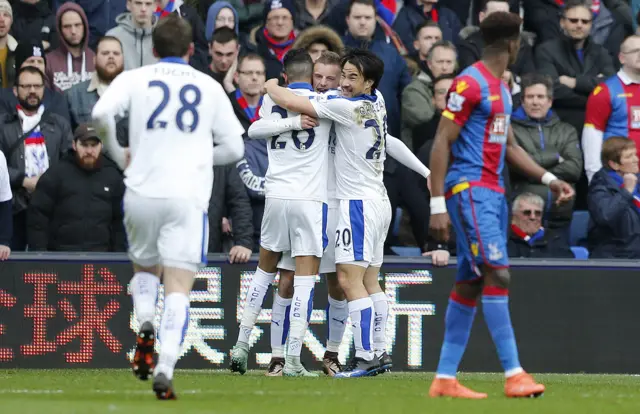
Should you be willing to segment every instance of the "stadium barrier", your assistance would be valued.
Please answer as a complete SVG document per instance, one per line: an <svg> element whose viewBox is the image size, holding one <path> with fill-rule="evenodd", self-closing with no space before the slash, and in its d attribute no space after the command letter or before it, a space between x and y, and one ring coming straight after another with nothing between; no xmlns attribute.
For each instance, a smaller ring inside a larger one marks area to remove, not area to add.
<svg viewBox="0 0 640 414"><path fill-rule="evenodd" d="M136 327L127 286L133 271L124 254L41 254L15 253L10 261L0 263L0 368L124 368L131 353ZM637 357L640 341L637 294L640 289L639 263L620 261L533 261L513 260L511 308L522 363L530 372L591 373L640 373L640 361ZM443 336L445 310L455 275L455 264L446 268L433 268L426 259L387 258L380 274L391 305L386 339L397 370L435 370ZM188 331L179 368L227 368L228 352L236 340L242 298L255 267L255 261L244 265L229 265L224 256L211 254L209 266L199 273L193 292ZM498 359L479 310L461 371L501 371ZM320 278L303 357L309 367L316 368L323 355L326 332L325 317L326 285ZM250 360L250 368L262 367L269 360L269 326L272 297L269 293L253 335L255 345ZM352 335L348 326L340 355L343 360L349 354Z"/></svg>

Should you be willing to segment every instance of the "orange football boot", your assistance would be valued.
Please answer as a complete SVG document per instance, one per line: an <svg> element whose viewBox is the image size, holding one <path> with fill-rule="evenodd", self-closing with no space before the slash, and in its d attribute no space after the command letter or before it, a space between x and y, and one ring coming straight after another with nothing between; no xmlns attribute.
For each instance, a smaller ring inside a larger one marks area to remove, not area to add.
<svg viewBox="0 0 640 414"><path fill-rule="evenodd" d="M528 397L537 397L543 394L545 390L545 386L541 384L536 383L532 376L524 372L523 372L507 379L505 383L505 392L506 396L511 398Z"/></svg>
<svg viewBox="0 0 640 414"><path fill-rule="evenodd" d="M484 399L489 396L485 393L479 393L465 387L459 383L457 379L439 378L434 378L429 391L429 396L433 398L438 397L446 397L472 399Z"/></svg>

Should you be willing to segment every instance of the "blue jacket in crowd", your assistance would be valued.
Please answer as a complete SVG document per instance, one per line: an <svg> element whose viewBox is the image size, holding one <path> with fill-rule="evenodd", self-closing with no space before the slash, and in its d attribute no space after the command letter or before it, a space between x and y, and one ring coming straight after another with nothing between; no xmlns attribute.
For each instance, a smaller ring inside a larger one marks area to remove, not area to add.
<svg viewBox="0 0 640 414"><path fill-rule="evenodd" d="M421 6L417 4L416 0L408 0L403 8L398 13L393 25L393 28L399 36L410 54L414 54L416 51L413 45L417 28L421 24L427 19L424 14ZM443 39L457 44L458 40L458 34L463 28L457 15L452 11L446 8L440 7L436 9L438 14L438 24L443 34Z"/></svg>
<svg viewBox="0 0 640 414"><path fill-rule="evenodd" d="M268 167L268 158L266 140L261 140L245 139L245 151L244 158L236 164L240 176L249 196L253 213L254 246L256 249L259 245L262 217L263 217L265 201L265 177Z"/></svg>
<svg viewBox="0 0 640 414"><path fill-rule="evenodd" d="M635 206L633 196L626 190L618 185L609 175L610 169L603 168L593 176L589 187L588 198L588 208L591 219L591 224L588 235L590 258L615 258L636 259L640 258L640 211Z"/></svg>
<svg viewBox="0 0 640 414"><path fill-rule="evenodd" d="M355 38L348 33L343 39L345 46L353 48L361 48L369 50L378 56L384 63L384 74L377 89L384 95L386 105L388 130L390 134L396 137L400 137L400 103L401 95L404 89L412 80L405 61L391 44L387 43L384 36L375 36L374 40L370 42L364 42Z"/></svg>

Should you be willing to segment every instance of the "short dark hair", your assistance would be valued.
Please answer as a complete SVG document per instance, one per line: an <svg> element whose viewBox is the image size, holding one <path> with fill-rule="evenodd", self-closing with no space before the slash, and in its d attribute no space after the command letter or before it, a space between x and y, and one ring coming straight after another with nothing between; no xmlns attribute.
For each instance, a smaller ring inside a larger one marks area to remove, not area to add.
<svg viewBox="0 0 640 414"><path fill-rule="evenodd" d="M414 33L414 39L418 39L417 38L422 29L427 28L436 28L440 30L442 33L442 30L438 24L438 23L431 20L425 20L417 27Z"/></svg>
<svg viewBox="0 0 640 414"><path fill-rule="evenodd" d="M354 4L359 4L366 5L372 7L375 12L376 6L374 0L350 0L349 6L347 12L347 16L351 15L352 8Z"/></svg>
<svg viewBox="0 0 640 414"><path fill-rule="evenodd" d="M435 78L432 82L433 86L434 85L443 80L455 80L456 76L456 74L455 73L451 73L449 74L443 74Z"/></svg>
<svg viewBox="0 0 640 414"><path fill-rule="evenodd" d="M547 75L540 74L536 73L529 73L522 76L521 81L521 87L523 97L527 88L540 84L546 87L547 91L547 95L549 98L553 98L553 82L551 78Z"/></svg>
<svg viewBox="0 0 640 414"><path fill-rule="evenodd" d="M221 44L226 44L232 41L238 41L238 36L234 30L228 27L224 26L219 28L214 31L211 40L211 44L214 42Z"/></svg>
<svg viewBox="0 0 640 414"><path fill-rule="evenodd" d="M296 80L310 79L313 75L313 61L308 53L305 49L300 48L298 49L290 50L286 55L283 61L283 70L286 75L289 82Z"/></svg>
<svg viewBox="0 0 640 414"><path fill-rule="evenodd" d="M118 38L113 36L108 35L106 36L102 36L98 41L96 45L96 52L99 50L100 46L103 42L109 41L113 41L117 42L120 46L120 47L122 51L122 43Z"/></svg>
<svg viewBox="0 0 640 414"><path fill-rule="evenodd" d="M377 88L384 71L384 62L377 56L368 50L360 49L350 49L343 57L341 63L342 69L348 63L350 63L356 67L361 73L365 80L373 80L372 91Z"/></svg>
<svg viewBox="0 0 640 414"><path fill-rule="evenodd" d="M341 66L341 58L339 54L338 53L327 50L328 51L323 51L320 56L316 61L316 65L318 63L328 65L332 65Z"/></svg>
<svg viewBox="0 0 640 414"><path fill-rule="evenodd" d="M259 55L255 53L248 53L244 55L242 55L239 57L237 68L240 69L245 60L256 60L261 62L265 68L266 71L266 65L264 59Z"/></svg>
<svg viewBox="0 0 640 414"><path fill-rule="evenodd" d="M482 11L486 12L488 4L488 3L492 2L501 3L505 3L510 6L510 4L509 0L485 0L483 3Z"/></svg>
<svg viewBox="0 0 640 414"><path fill-rule="evenodd" d="M192 39L192 30L191 26L187 20L180 17L176 14L172 14L163 18L158 22L153 30L152 35L153 46L156 53L160 58L173 57L180 57L184 56L188 53Z"/></svg>
<svg viewBox="0 0 640 414"><path fill-rule="evenodd" d="M438 48L442 48L450 50L457 54L457 50L455 46L451 41L445 40L440 40L433 44L431 48L429 50L426 57L427 61L431 61L434 51Z"/></svg>
<svg viewBox="0 0 640 414"><path fill-rule="evenodd" d="M486 17L480 25L480 30L485 44L485 48L488 48L507 51L509 42L518 39L520 35L520 28L522 20L518 15L508 12L495 12Z"/></svg>
<svg viewBox="0 0 640 414"><path fill-rule="evenodd" d="M601 158L602 166L609 168L608 161L619 163L621 158L622 152L628 149L636 148L635 142L632 140L625 137L618 136L614 136L607 139L602 143Z"/></svg>
<svg viewBox="0 0 640 414"><path fill-rule="evenodd" d="M39 69L35 67L31 66L24 66L20 68L19 68L16 74L15 81L15 86L18 86L20 83L20 78L23 73L27 73L40 75L41 79L42 77L43 86L46 82L46 78L44 73Z"/></svg>
<svg viewBox="0 0 640 414"><path fill-rule="evenodd" d="M591 0L566 0L563 7L563 17L565 16L567 11L578 7L582 7L588 9L590 12L592 4Z"/></svg>

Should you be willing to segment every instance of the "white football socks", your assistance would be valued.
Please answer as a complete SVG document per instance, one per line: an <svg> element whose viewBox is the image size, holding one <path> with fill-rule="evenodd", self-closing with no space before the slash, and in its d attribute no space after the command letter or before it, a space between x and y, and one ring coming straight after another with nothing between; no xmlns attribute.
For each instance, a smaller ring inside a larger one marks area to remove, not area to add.
<svg viewBox="0 0 640 414"><path fill-rule="evenodd" d="M240 326L237 345L244 344L247 348L252 330L261 311L264 298L270 286L275 279L276 273L267 273L258 267L252 279L248 289L243 313Z"/></svg>
<svg viewBox="0 0 640 414"><path fill-rule="evenodd" d="M133 302L134 310L137 321L140 326L146 322L153 322L155 316L158 291L160 283L160 279L156 276L150 273L144 272L136 272L130 282L130 289Z"/></svg>
<svg viewBox="0 0 640 414"><path fill-rule="evenodd" d="M271 332L271 339L272 357L283 358L284 356L284 345L285 345L289 330L289 316L292 299L281 298L279 294L275 294L272 310Z"/></svg>
<svg viewBox="0 0 640 414"><path fill-rule="evenodd" d="M290 314L290 326L288 351L287 356L299 359L308 324L310 313L312 309L313 294L316 276L302 276L294 275L294 293L291 305Z"/></svg>
<svg viewBox="0 0 640 414"><path fill-rule="evenodd" d="M157 367L155 373L162 373L166 375L168 379L172 379L174 369L180 354L180 348L185 337L188 325L189 311L190 302L188 296L182 293L175 292L165 296L164 306L164 310L157 339L160 341L160 348Z"/></svg>
<svg viewBox="0 0 640 414"><path fill-rule="evenodd" d="M346 328L346 324L349 316L349 310L346 300L339 301L328 296L327 317L327 325L328 329L327 342L327 346L326 350L330 352L339 352L339 348Z"/></svg>
<svg viewBox="0 0 640 414"><path fill-rule="evenodd" d="M374 357L373 347L371 342L373 326L373 303L370 297L367 297L348 302L348 307L354 334L354 343L356 352L355 356L363 359L370 362Z"/></svg>
<svg viewBox="0 0 640 414"><path fill-rule="evenodd" d="M374 311L373 340L373 344L375 355L379 356L386 352L386 330L389 308L388 299L384 291L370 295L371 300L373 301Z"/></svg>

